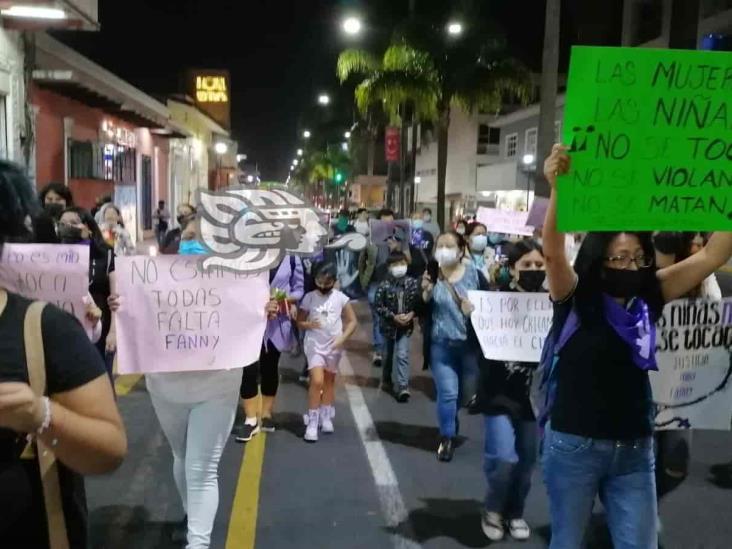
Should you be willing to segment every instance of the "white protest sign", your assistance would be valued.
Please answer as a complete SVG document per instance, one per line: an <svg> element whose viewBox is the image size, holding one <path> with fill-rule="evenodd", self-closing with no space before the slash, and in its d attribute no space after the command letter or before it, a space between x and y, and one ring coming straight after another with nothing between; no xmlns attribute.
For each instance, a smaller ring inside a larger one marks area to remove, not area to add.
<svg viewBox="0 0 732 549"><path fill-rule="evenodd" d="M239 274L216 266L203 272L199 264L200 256L163 256L153 257L142 256L118 257L116 265L118 293L121 297L121 307L117 314L118 360L120 374L140 373L222 370L250 365L258 360L266 325L265 306L269 298L268 274Z"/></svg>
<svg viewBox="0 0 732 549"><path fill-rule="evenodd" d="M83 300L89 293L89 247L82 245L50 244L4 244L0 261L0 285L8 291L30 299L44 301L60 308L76 317L90 335L91 328L85 319L86 309Z"/></svg>
<svg viewBox="0 0 732 549"><path fill-rule="evenodd" d="M481 223L485 225L488 231L498 233L513 235L533 236L535 227L527 226L529 212L524 212L491 208L479 207L475 218Z"/></svg>
<svg viewBox="0 0 732 549"><path fill-rule="evenodd" d="M552 322L553 308L548 293L497 292L477 291L468 291L468 297L475 309L471 316L472 323L481 346L485 359L514 362L539 362L543 344Z"/></svg>
<svg viewBox="0 0 732 549"><path fill-rule="evenodd" d="M706 429L729 430L732 417L732 392L730 376L732 372L732 297L718 302L703 300L679 300L668 304L658 324L656 357L659 371L651 373L651 382L657 409L655 423L658 430L677 429Z"/></svg>

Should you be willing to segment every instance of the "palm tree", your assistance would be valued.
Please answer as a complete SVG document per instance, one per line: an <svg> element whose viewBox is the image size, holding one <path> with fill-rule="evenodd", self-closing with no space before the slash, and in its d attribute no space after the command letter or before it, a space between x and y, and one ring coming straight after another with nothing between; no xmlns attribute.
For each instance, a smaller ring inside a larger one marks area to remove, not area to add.
<svg viewBox="0 0 732 549"><path fill-rule="evenodd" d="M408 104L416 120L435 123L437 129L438 151L437 182L438 222L441 227L445 227L445 189L448 147L448 136L451 110L455 105L471 113L475 111L498 111L507 95L528 102L531 87L528 71L516 61L503 56L499 43L493 39L486 40L480 28L450 44L434 38L440 31L431 25L412 20L399 33L380 59L368 52L360 50L346 50L338 57L337 74L342 83L355 76L360 80L354 91L356 106L363 116L374 105L380 105L387 114L391 123L397 125L401 123L400 106Z"/></svg>
<svg viewBox="0 0 732 549"><path fill-rule="evenodd" d="M308 151L306 155L302 157L301 161L294 173L293 178L295 187L302 189L303 195L311 201L322 192L324 202L333 205L339 202L338 198L343 189L343 196L348 197L348 189L345 184L351 173L351 159L347 152L329 146L325 151L321 150ZM337 181L339 174L342 178L341 181Z"/></svg>

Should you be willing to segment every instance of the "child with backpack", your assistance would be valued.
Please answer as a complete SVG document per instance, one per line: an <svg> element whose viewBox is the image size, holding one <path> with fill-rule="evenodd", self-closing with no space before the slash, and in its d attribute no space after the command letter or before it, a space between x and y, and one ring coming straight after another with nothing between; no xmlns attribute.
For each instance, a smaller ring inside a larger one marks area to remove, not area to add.
<svg viewBox="0 0 732 549"><path fill-rule="evenodd" d="M337 273L335 265L327 263L314 268L316 290L307 293L301 303L298 315L298 328L305 331L304 348L309 370L309 411L304 417L306 428L304 439L308 442L317 442L319 428L324 433L329 434L334 432L333 419L335 415L334 403L335 397L335 378L345 342L355 332L357 325L356 316L347 296L335 288Z"/></svg>

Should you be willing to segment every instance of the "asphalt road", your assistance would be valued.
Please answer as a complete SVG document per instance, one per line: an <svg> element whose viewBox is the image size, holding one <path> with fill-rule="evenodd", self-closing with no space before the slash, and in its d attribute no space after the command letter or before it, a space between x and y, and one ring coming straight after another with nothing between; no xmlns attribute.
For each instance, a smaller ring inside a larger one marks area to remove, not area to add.
<svg viewBox="0 0 732 549"><path fill-rule="evenodd" d="M416 336L413 340L413 398L408 404L400 404L377 388L379 371L370 366L370 326L360 307L360 329L349 345L338 388L335 433L314 444L303 443L302 414L306 407L306 388L296 380L303 358L283 357L282 380L276 415L281 429L248 446L234 443L233 436L220 465L221 500L212 542L212 548L263 549L388 548L477 548L490 546L480 530L480 512L485 483L481 467L483 438L481 417L463 415L461 425L462 438L453 463L438 463L435 456L437 434L433 384L428 372L422 372ZM94 548L114 549L121 548L150 549L182 547L169 541L173 525L183 517L172 477L172 458L141 381L119 400L130 438L129 458L115 474L86 481ZM665 549L727 549L732 546L731 486L716 486L708 472L709 465L732 459L732 433L703 431L694 432L691 474L678 490L666 497L661 508ZM491 544L497 548L546 548L549 536L548 503L538 470L529 498L526 518L534 530L531 539L525 543L506 542ZM589 547L608 547L601 528L596 528ZM723 283L730 294L729 278L726 274ZM596 522L601 523L599 502Z"/></svg>

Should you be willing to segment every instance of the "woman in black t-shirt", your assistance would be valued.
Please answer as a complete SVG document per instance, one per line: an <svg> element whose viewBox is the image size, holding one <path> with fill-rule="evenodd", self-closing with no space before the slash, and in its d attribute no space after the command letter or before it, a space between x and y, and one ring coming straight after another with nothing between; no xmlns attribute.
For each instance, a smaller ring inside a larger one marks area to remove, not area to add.
<svg viewBox="0 0 732 549"><path fill-rule="evenodd" d="M101 359L81 326L73 317L52 306L46 306L41 318L41 329L47 381L47 398L38 398L29 387L23 329L25 314L31 302L0 288L0 510L0 545L5 549L42 549L49 546L43 490L36 458L25 459L24 447L27 434L32 434L52 449L59 463L59 481L69 543L73 549L87 547L86 509L82 474L100 474L112 471L120 464L126 452L125 433ZM4 242L12 240L25 242L31 240L28 219L39 207L30 192L31 186L19 169L0 160L0 253Z"/></svg>
<svg viewBox="0 0 732 549"><path fill-rule="evenodd" d="M543 231L543 241L550 295L555 302L555 318L564 317L573 327L572 334L559 352L556 364L556 394L545 433L543 462L545 479L551 504L552 549L572 549L581 547L595 498L599 495L607 514L608 525L615 547L655 548L657 544L652 412L652 400L648 372L655 369L655 324L666 302L682 297L729 260L732 255L732 233L714 233L702 251L683 261L662 269L654 267L654 249L650 233L628 232L589 233L583 243L573 269L566 256L564 235L557 231L557 176L569 172L570 160L564 147L556 144L543 169L552 189Z"/></svg>
<svg viewBox="0 0 732 549"><path fill-rule="evenodd" d="M114 319L108 304L109 296L113 293L115 273L115 257L114 250L107 245L96 222L89 212L81 208L72 207L65 210L60 217L58 228L59 240L66 244L83 244L89 246L89 291L95 303L102 310L102 334L96 345L100 354L104 359L109 375L112 376L112 367L116 345L116 332L114 328Z"/></svg>
<svg viewBox="0 0 732 549"><path fill-rule="evenodd" d="M525 501L531 486L531 479L536 461L538 434L536 422L529 399L529 388L536 363L504 362L479 358L480 380L478 395L478 408L484 415L485 431L484 454L484 470L487 482L487 489L481 529L492 542L502 540L507 526L512 539L525 540L530 537L530 529L523 517ZM510 291L525 292L542 292L545 279L545 264L541 246L535 240L524 240L508 247L508 264L512 278Z"/></svg>

